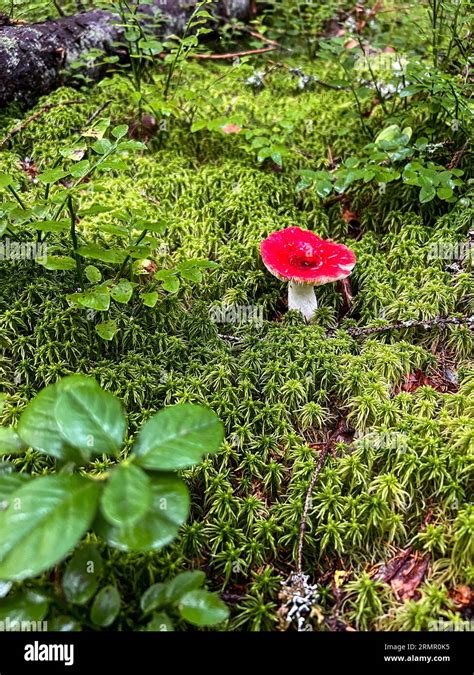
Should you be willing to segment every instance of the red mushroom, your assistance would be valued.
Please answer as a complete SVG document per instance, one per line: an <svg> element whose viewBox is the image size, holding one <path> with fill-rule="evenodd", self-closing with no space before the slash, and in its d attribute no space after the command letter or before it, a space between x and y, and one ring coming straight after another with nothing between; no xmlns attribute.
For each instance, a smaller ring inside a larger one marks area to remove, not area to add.
<svg viewBox="0 0 474 675"><path fill-rule="evenodd" d="M298 227L290 227L273 233L261 243L261 255L264 264L273 275L282 280L289 281L288 296L288 308L300 311L308 322L312 319L317 308L317 300L313 287L340 280L349 276L356 262L356 258L354 252L345 246L321 238L312 232Z"/></svg>

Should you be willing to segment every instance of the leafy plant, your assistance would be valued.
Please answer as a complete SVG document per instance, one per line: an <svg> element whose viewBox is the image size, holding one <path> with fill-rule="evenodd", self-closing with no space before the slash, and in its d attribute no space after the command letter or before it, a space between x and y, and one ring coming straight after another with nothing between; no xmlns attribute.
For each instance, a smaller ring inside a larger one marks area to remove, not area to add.
<svg viewBox="0 0 474 675"><path fill-rule="evenodd" d="M45 388L25 408L15 429L2 430L1 450L4 455L31 447L55 459L59 472L38 477L15 473L0 475L3 509L0 514L0 577L5 580L21 580L35 576L60 563L90 529L98 533L110 546L124 550L142 551L157 550L173 540L188 514L189 494L185 485L172 471L199 463L204 453L217 452L222 440L222 426L215 414L206 408L189 404L167 408L152 416L141 429L127 458L101 476L93 478L83 473L71 473L77 468L86 466L92 458L104 454L119 455L125 440L126 418L118 399L101 389L92 378L73 375ZM88 598L92 587L80 590L80 598Z"/></svg>

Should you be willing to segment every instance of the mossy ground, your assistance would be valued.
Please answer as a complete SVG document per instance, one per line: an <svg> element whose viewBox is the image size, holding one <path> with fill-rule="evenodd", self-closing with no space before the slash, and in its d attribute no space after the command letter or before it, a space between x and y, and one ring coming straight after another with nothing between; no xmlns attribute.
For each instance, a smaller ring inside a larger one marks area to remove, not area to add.
<svg viewBox="0 0 474 675"><path fill-rule="evenodd" d="M196 256L218 262L201 284L185 283L177 295L163 295L155 309L116 307L111 311L121 330L111 344L100 341L84 315L69 307L63 296L75 288L69 272L46 272L32 263L0 263L1 381L7 395L0 421L12 423L33 394L48 383L75 371L90 374L124 401L133 430L161 406L186 401L205 403L217 412L226 426L226 441L220 453L184 475L192 494L192 516L175 543L159 553L139 556L108 551L108 576L117 583L126 602L121 628L138 629L138 597L150 583L194 566L206 571L211 588L222 591L232 604L232 617L226 629L275 630L281 582L295 569L297 544L306 491L318 457L318 443L345 419L345 436L339 437L321 472L314 491L304 545L303 568L320 587L320 613L330 618L336 610L341 624L367 630L425 629L441 617L461 618L449 595L458 584L473 584L474 511L471 493L474 391L471 332L466 328L396 331L368 337L351 338L345 327L375 325L380 320L428 319L455 313L473 314L473 283L468 269L451 272L445 259L429 260L430 246L437 241L465 241L474 211L468 202L448 208L418 205L414 188L388 186L384 195L369 185L354 194L351 209L358 212L358 226L345 222L338 202L325 206L313 192L296 192L297 170L311 161L323 166L330 146L333 157L345 158L366 143L349 94L318 87L300 91L287 68L276 68L265 77L265 86L256 92L226 65L193 65L186 68L185 86L204 88L226 69L228 77L218 87L222 114L230 105L256 125L271 126L288 119L294 127L288 140L291 153L280 172L272 164L259 165L238 137L204 131L191 135L185 123L173 117L140 157L130 157L127 171L110 175L85 188L84 201L147 207L151 216L167 218L165 265ZM312 326L285 310L285 286L263 269L258 243L274 230L295 224L352 246L359 260L351 278L356 300L350 316L345 315L341 296L331 284L319 290L320 311ZM64 88L44 99L41 104L82 97L85 103L51 109L17 135L0 156L0 168L21 175L20 161L27 155L44 169L93 112L108 99L107 113L117 125L136 116L122 77L117 75L83 93ZM417 596L405 603L397 600L389 585L370 576L371 569L408 546L432 557ZM217 325L210 320L209 307L216 303L263 308L264 322ZM14 464L40 473L49 469L43 458L31 451ZM1 136L28 115L11 108L0 116ZM108 214L83 219L81 229L100 240L100 226ZM403 386L408 376L420 370L426 375L420 386ZM341 598L335 595L334 574L347 572ZM198 116L216 115L203 99ZM325 75L314 64L304 63L305 72ZM104 457L90 471L101 471L111 461ZM302 57L283 59L285 65L302 65ZM234 343L219 336L218 331L242 338ZM447 384L446 369L458 379ZM313 617L314 629L328 628Z"/></svg>

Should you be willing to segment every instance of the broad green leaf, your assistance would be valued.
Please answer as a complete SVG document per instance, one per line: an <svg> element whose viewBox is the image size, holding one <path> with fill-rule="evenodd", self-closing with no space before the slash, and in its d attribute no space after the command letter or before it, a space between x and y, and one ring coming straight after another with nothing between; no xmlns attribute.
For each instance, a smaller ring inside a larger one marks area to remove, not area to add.
<svg viewBox="0 0 474 675"><path fill-rule="evenodd" d="M162 285L163 289L170 293L175 293L179 290L180 284L180 283L179 279L175 276L174 276L162 282Z"/></svg>
<svg viewBox="0 0 474 675"><path fill-rule="evenodd" d="M13 184L14 182L12 175L4 174L0 176L0 189L5 188Z"/></svg>
<svg viewBox="0 0 474 675"><path fill-rule="evenodd" d="M95 326L95 329L98 335L103 339L109 341L113 339L117 332L118 328L116 322L113 320L109 320L100 323Z"/></svg>
<svg viewBox="0 0 474 675"><path fill-rule="evenodd" d="M36 262L41 265L45 268L52 271L66 270L70 270L75 269L76 263L74 259L70 257L66 256L47 256L45 261L39 258L36 259Z"/></svg>
<svg viewBox="0 0 474 675"><path fill-rule="evenodd" d="M94 527L95 531L112 547L126 551L147 551L158 550L162 548L176 537L180 527L187 520L189 509L189 495L186 485L176 475L160 474L152 478L151 486L152 492L152 505L139 522L134 525L120 528L109 524L103 517L98 519Z"/></svg>
<svg viewBox="0 0 474 675"><path fill-rule="evenodd" d="M68 299L72 302L81 306L98 311L108 311L110 304L110 292L107 286L101 285L82 293L76 293L68 296Z"/></svg>
<svg viewBox="0 0 474 675"><path fill-rule="evenodd" d="M93 623L102 627L108 627L113 623L119 614L121 603L121 598L119 592L115 586L110 585L101 589L94 600L91 610L90 617Z"/></svg>
<svg viewBox="0 0 474 675"><path fill-rule="evenodd" d="M90 164L89 160L82 160L73 166L70 171L71 175L75 178L82 178L87 175L90 169Z"/></svg>
<svg viewBox="0 0 474 675"><path fill-rule="evenodd" d="M102 138L94 142L91 147L97 154L104 155L112 150L112 146L113 148L111 141L106 138Z"/></svg>
<svg viewBox="0 0 474 675"><path fill-rule="evenodd" d="M167 584L160 582L158 582L149 587L142 595L140 601L140 606L145 615L157 609L161 609L167 605L167 596L166 592Z"/></svg>
<svg viewBox="0 0 474 675"><path fill-rule="evenodd" d="M40 622L44 620L48 612L49 605L49 601L46 595L33 590L20 590L15 593L0 601L0 621L9 623L7 630L18 631L22 629L21 622ZM28 629L24 624L23 630L32 630L31 625Z"/></svg>
<svg viewBox="0 0 474 675"><path fill-rule="evenodd" d="M84 544L76 551L66 567L62 580L62 586L66 599L73 604L82 605L88 602L96 592L101 574L103 569L103 564L101 556L96 546L92 544Z"/></svg>
<svg viewBox="0 0 474 675"><path fill-rule="evenodd" d="M92 378L79 375L74 375L63 379L60 383L61 390L54 407L54 413L56 421L62 435L72 447L82 450L87 450L89 454L96 455L104 453L115 454L122 448L127 424L120 401L109 392L102 390L96 381Z"/></svg>
<svg viewBox="0 0 474 675"><path fill-rule="evenodd" d="M173 406L161 410L145 423L140 431L133 450L138 464L148 469L155 470L174 470L184 468L199 463L204 454L218 452L224 436L222 424L216 414L209 409L201 406L186 403Z"/></svg>
<svg viewBox="0 0 474 675"><path fill-rule="evenodd" d="M55 384L45 388L32 399L21 414L17 429L17 433L26 445L59 459L64 457L68 445L59 428L54 413L55 407L59 392L59 386Z"/></svg>
<svg viewBox="0 0 474 675"><path fill-rule="evenodd" d="M30 481L13 493L7 510L0 512L0 578L8 580L21 580L35 576L49 569L60 561L72 550L88 529L97 511L100 488L98 482L75 475L63 475L43 476Z"/></svg>
<svg viewBox="0 0 474 675"><path fill-rule="evenodd" d="M206 578L205 573L200 570L181 572L174 578L166 583L166 595L167 603L174 604L179 601L182 596L191 591L199 589L204 585Z"/></svg>
<svg viewBox="0 0 474 675"><path fill-rule="evenodd" d="M97 283L101 281L102 277L100 270L96 267L92 265L87 265L84 270L84 272L89 282L93 283Z"/></svg>
<svg viewBox="0 0 474 675"><path fill-rule="evenodd" d="M39 175L38 178L42 183L47 184L53 184L70 175L70 172L59 168L54 168L56 169L51 169Z"/></svg>
<svg viewBox="0 0 474 675"><path fill-rule="evenodd" d="M112 287L110 292L112 297L115 301L120 303L127 304L131 297L133 292L133 288L130 282L125 279L121 279L117 285Z"/></svg>
<svg viewBox="0 0 474 675"><path fill-rule="evenodd" d="M9 427L0 427L0 454L18 454L25 450L26 446L13 428Z"/></svg>
<svg viewBox="0 0 474 675"><path fill-rule="evenodd" d="M110 263L121 263L125 260L127 253L118 249L105 249L95 244L92 244L80 247L76 252L83 257Z"/></svg>
<svg viewBox="0 0 474 675"><path fill-rule="evenodd" d="M122 464L113 470L110 478L106 484L101 498L101 509L104 516L112 525L123 526L133 525L142 518L151 506L153 497L151 487L150 479L147 474L138 467L131 464Z"/></svg>
<svg viewBox="0 0 474 675"><path fill-rule="evenodd" d="M419 199L420 203L427 203L433 200L436 195L436 189L432 186L431 185L426 187L422 187L419 194Z"/></svg>
<svg viewBox="0 0 474 675"><path fill-rule="evenodd" d="M181 597L179 604L179 611L182 618L193 625L202 626L210 626L218 624L226 620L229 615L229 610L223 601L214 593L204 590L193 590Z"/></svg>
<svg viewBox="0 0 474 675"><path fill-rule="evenodd" d="M113 136L118 139L120 139L128 134L128 125L124 124L123 125L119 125L113 128L111 132L112 136Z"/></svg>
<svg viewBox="0 0 474 675"><path fill-rule="evenodd" d="M174 627L172 621L166 612L159 612L154 614L151 620L145 627L143 630L147 632L170 632L174 631Z"/></svg>
<svg viewBox="0 0 474 675"><path fill-rule="evenodd" d="M153 308L156 304L160 295L156 292L151 292L149 293L143 293L139 296L142 300L144 305Z"/></svg>
<svg viewBox="0 0 474 675"><path fill-rule="evenodd" d="M34 221L34 228L43 232L60 232L65 230L70 227L70 222L66 219L56 221L52 220Z"/></svg>
<svg viewBox="0 0 474 675"><path fill-rule="evenodd" d="M30 475L22 473L0 473L0 510L2 510L2 502L5 502L5 508L8 503L8 500L4 501L6 497L13 493L31 479Z"/></svg>
<svg viewBox="0 0 474 675"><path fill-rule="evenodd" d="M48 631L55 632L72 632L81 631L81 627L80 623L73 618L69 616L65 615L61 615L54 617L48 621Z"/></svg>

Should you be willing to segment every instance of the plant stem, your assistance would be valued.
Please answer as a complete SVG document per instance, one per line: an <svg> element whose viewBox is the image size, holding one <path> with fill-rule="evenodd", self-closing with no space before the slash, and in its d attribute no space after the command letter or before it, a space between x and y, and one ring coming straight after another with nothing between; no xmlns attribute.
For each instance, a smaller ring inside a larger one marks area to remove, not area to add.
<svg viewBox="0 0 474 675"><path fill-rule="evenodd" d="M115 282L118 282L123 275L125 271L126 267L132 257L129 253L124 260L115 278ZM149 231L145 229L138 238L134 245L137 246L144 238L148 232Z"/></svg>
<svg viewBox="0 0 474 675"><path fill-rule="evenodd" d="M78 242L76 230L76 216L73 205L72 198L69 194L67 201L67 205L70 216L71 222L71 228L70 232L73 248L73 253L76 263L77 275L78 283L81 289L84 290L83 276L82 265L79 254L77 252L78 246Z"/></svg>

